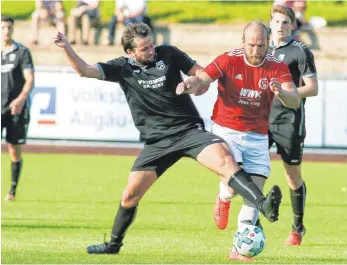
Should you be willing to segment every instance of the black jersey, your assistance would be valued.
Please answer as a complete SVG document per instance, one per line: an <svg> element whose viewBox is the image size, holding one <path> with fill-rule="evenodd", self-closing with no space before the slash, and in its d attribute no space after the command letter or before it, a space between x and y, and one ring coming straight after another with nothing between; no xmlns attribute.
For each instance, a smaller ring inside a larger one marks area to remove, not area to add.
<svg viewBox="0 0 347 265"><path fill-rule="evenodd" d="M10 49L4 52L1 52L1 110L2 114L6 113L9 109L9 105L14 99L18 97L22 90L25 83L25 79L23 74L23 70L29 70L33 71L34 69L32 58L28 48L14 41Z"/></svg>
<svg viewBox="0 0 347 265"><path fill-rule="evenodd" d="M189 129L199 127L203 128L204 124L191 98L188 94L180 95L176 95L176 87L182 80L181 71L186 75L196 62L186 54L175 47L168 45L162 45L155 48L156 58L153 63L144 67L137 65L130 59L126 57L120 57L105 63L98 63L102 71L103 79L107 81L118 82L125 94L135 125L140 132L141 139L145 141L155 141L170 135L174 135Z"/></svg>
<svg viewBox="0 0 347 265"><path fill-rule="evenodd" d="M303 77L310 77L316 75L316 69L313 55L311 51L301 42L290 39L289 41L282 45L276 48L270 45L270 47L274 56L285 63L289 68L293 81L297 87L303 86ZM304 109L305 99L302 99L300 106L297 110L286 108L280 101L276 96L269 116L269 123L271 124L292 123L304 130L305 118L305 114Z"/></svg>

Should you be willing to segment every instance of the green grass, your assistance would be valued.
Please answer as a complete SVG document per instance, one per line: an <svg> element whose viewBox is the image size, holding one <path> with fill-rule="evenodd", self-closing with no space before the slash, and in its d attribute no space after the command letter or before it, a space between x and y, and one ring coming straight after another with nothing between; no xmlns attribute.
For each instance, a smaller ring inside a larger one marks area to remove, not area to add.
<svg viewBox="0 0 347 265"><path fill-rule="evenodd" d="M148 1L148 13L156 22L169 23L229 23L233 23L249 21L253 19L262 19L267 22L269 18L269 10L273 1L260 1L254 2L248 1L244 2L240 1L220 2L197 1L193 2L185 1ZM344 1L344 4L338 5L333 1L313 1L309 3L307 13L308 17L313 16L322 16L327 20L329 26L347 26L347 1ZM2 14L10 15L20 19L30 19L31 14L35 6L33 1L13 1L6 0L2 2ZM108 22L113 14L114 6L114 1L102 1L101 6L101 14L104 22ZM65 1L64 4L68 12L75 4L75 1Z"/></svg>
<svg viewBox="0 0 347 265"><path fill-rule="evenodd" d="M85 251L87 244L102 243L104 233L109 234L122 192L127 182L127 176L135 157L76 155L25 154L23 175L15 202L2 202L2 263L13 264L106 264L113 263L132 264L136 263L173 264L232 263L227 260L228 251L231 246L241 199L237 198L233 201L229 227L223 231L219 231L215 226L212 219L213 207L218 185L218 178L191 159L183 159L165 173L146 195L140 204L136 220L128 232L120 256L88 256ZM313 163L304 163L303 170L308 189L308 193L305 223L308 231L300 248L283 247L283 243L290 229L292 216L289 195L280 161L273 161L272 166L272 176L266 186L266 191L273 183L278 183L284 192L279 222L271 224L263 220L267 241L267 246L262 254L257 257L257 263L275 264L332 263L347 263L347 218L346 211L347 207L346 192L343 188L347 188L347 164ZM10 166L8 154L2 154L2 197L7 193L10 183Z"/></svg>

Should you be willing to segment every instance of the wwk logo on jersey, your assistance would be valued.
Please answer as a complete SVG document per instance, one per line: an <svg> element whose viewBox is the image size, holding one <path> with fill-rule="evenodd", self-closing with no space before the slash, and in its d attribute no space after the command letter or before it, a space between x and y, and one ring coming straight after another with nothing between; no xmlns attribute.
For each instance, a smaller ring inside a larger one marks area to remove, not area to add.
<svg viewBox="0 0 347 265"><path fill-rule="evenodd" d="M241 88L240 93L240 98L238 102L240 104L255 107L260 107L261 95L262 91L259 91L245 88Z"/></svg>
<svg viewBox="0 0 347 265"><path fill-rule="evenodd" d="M251 89L241 88L240 93L240 97L250 98L253 99L261 99L261 95L262 91L253 90Z"/></svg>
<svg viewBox="0 0 347 265"><path fill-rule="evenodd" d="M162 60L156 63L156 68L159 70L164 70L165 69L165 65L163 61Z"/></svg>

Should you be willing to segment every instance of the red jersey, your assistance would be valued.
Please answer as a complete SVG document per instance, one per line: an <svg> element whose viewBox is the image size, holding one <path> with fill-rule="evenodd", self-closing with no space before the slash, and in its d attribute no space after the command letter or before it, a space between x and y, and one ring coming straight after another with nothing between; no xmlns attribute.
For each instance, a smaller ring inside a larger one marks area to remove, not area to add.
<svg viewBox="0 0 347 265"><path fill-rule="evenodd" d="M251 131L263 134L267 134L268 118L274 95L269 86L270 80L276 77L280 83L287 82L293 82L288 68L284 63L279 61L272 54L267 54L262 64L258 66L253 66L246 62L244 58L244 49L236 49L232 51L219 56L203 70L213 79L218 79L218 97L213 110L212 120L221 126L244 132Z"/></svg>

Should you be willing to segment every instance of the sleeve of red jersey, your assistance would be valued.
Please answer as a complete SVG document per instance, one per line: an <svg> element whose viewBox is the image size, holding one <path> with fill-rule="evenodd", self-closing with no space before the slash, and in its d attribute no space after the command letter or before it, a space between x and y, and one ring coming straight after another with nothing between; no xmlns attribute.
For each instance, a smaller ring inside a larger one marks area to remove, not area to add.
<svg viewBox="0 0 347 265"><path fill-rule="evenodd" d="M215 80L223 76L224 74L227 70L229 66L229 62L228 57L226 54L223 54L214 59L204 70L213 80Z"/></svg>
<svg viewBox="0 0 347 265"><path fill-rule="evenodd" d="M284 63L282 63L284 62L280 63L278 68L279 72L279 81L280 83L289 82L293 82L292 77L289 70L288 66Z"/></svg>

